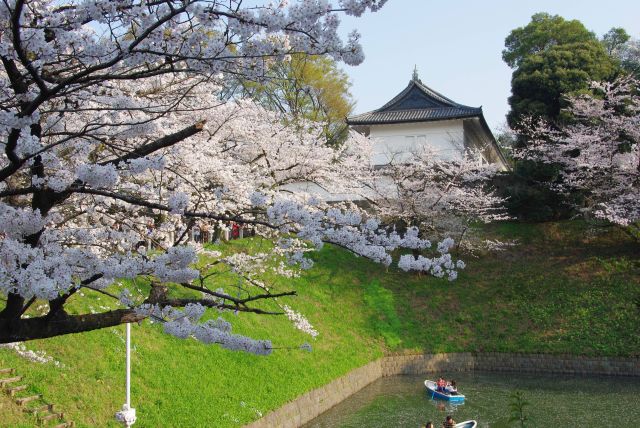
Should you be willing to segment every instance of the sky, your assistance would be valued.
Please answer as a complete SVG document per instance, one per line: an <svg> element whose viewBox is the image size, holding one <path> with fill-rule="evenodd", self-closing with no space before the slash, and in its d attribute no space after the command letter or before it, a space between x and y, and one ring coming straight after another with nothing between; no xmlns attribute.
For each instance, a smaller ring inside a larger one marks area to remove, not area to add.
<svg viewBox="0 0 640 428"><path fill-rule="evenodd" d="M366 58L358 67L342 66L352 81L351 92L356 102L355 113L362 113L379 108L405 88L411 78L415 65L422 83L459 103L476 107L481 105L489 125L494 131L505 122L505 116L509 109L507 100L510 94L511 69L500 59L505 39L511 30L526 25L534 13L543 12L560 15L566 19L578 19L590 30L600 37L613 27L623 27L633 38L640 38L640 0L486 0L482 1L472 0L390 0L379 12L366 14L359 18L342 17L342 31L344 35L355 28L359 31Z"/></svg>

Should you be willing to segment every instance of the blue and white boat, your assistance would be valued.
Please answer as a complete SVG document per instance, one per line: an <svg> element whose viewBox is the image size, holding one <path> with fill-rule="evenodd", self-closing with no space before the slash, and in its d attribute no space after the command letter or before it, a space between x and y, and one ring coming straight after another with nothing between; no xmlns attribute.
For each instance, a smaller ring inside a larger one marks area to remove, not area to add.
<svg viewBox="0 0 640 428"><path fill-rule="evenodd" d="M465 396L461 394L456 392L442 391L438 391L436 382L431 380L425 380L424 383L432 398L435 398L447 401L454 402L461 402L465 400ZM467 428L467 426L465 425L462 427Z"/></svg>
<svg viewBox="0 0 640 428"><path fill-rule="evenodd" d="M470 420L459 423L458 422L455 426L455 428L476 428L477 426L477 422L474 420Z"/></svg>

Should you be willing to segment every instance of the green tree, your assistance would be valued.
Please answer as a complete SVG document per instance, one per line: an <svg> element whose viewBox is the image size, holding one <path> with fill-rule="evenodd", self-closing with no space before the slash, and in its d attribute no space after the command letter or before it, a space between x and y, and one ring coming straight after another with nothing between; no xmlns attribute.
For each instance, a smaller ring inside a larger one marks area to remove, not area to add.
<svg viewBox="0 0 640 428"><path fill-rule="evenodd" d="M514 72L512 78L512 95L509 99L511 110L508 115L508 121L510 126L517 128L524 117L530 117L541 118L551 122L561 121L565 119L561 114L561 110L566 107L566 96L588 90L590 81L605 80L612 76L616 69L614 63L606 53L603 46L595 40L591 42L577 42L553 46L541 53L535 54L525 58Z"/></svg>
<svg viewBox="0 0 640 428"><path fill-rule="evenodd" d="M602 36L601 41L605 48L607 52L610 56L614 56L617 51L619 51L622 46L629 41L630 37L627 32L622 28L618 27L614 27Z"/></svg>
<svg viewBox="0 0 640 428"><path fill-rule="evenodd" d="M502 54L505 62L514 69L512 77L512 96L508 99L511 109L507 117L510 126L516 130L525 117L541 118L551 122L561 120L560 113L565 104L564 98L568 95L587 90L590 82L594 80L603 80L612 77L616 70L616 63L608 54L604 44L599 41L593 32L588 31L580 21L574 20L568 21L559 16L545 13L539 13L532 16L532 20L528 25L513 30L505 40L505 49ZM618 44L618 38L610 38L611 46Z"/></svg>
<svg viewBox="0 0 640 428"><path fill-rule="evenodd" d="M532 55L546 51L553 46L584 42L590 42L595 40L595 35L587 30L581 22L577 20L568 21L557 15L551 15L547 13L538 13L533 15L531 21L528 25L512 30L505 40L505 48L502 53L503 60L512 68L518 68L523 61Z"/></svg>
<svg viewBox="0 0 640 428"><path fill-rule="evenodd" d="M328 56L319 56L297 55L293 54L289 61L275 63L269 69L269 79L263 82L240 81L239 90L243 96L248 96L255 99L268 109L289 113L289 117L296 119L307 119L324 124L325 134L327 143L333 144L342 142L346 136L347 128L345 119L353 111L354 103L349 91L351 84L347 74L339 68L336 62Z"/></svg>
<svg viewBox="0 0 640 428"><path fill-rule="evenodd" d="M637 39L632 39L630 35L623 28L615 27L603 35L601 42L609 54L619 65L622 72L632 75L636 78L640 78L640 41Z"/></svg>
<svg viewBox="0 0 640 428"><path fill-rule="evenodd" d="M629 74L633 75L636 79L640 79L640 39L632 38L622 45L615 53L620 62L622 70Z"/></svg>

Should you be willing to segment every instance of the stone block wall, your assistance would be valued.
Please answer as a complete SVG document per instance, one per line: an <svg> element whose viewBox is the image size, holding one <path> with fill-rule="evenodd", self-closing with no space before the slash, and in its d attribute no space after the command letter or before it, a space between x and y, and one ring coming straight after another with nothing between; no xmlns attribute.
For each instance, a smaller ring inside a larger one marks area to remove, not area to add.
<svg viewBox="0 0 640 428"><path fill-rule="evenodd" d="M640 376L640 358L622 358L592 357L565 355L492 353L451 353L447 354L427 354L389 355L352 371L347 374L320 388L310 391L245 427L252 428L296 428L301 426L381 377L400 375L414 375L445 372L482 371L573 374L588 375Z"/></svg>
<svg viewBox="0 0 640 428"><path fill-rule="evenodd" d="M546 373L592 375L633 376L640 376L640 358L632 358L594 357L567 355L483 353L475 356L474 370L483 371L525 372L534 373Z"/></svg>
<svg viewBox="0 0 640 428"><path fill-rule="evenodd" d="M446 354L425 354L403 355L391 355L381 359L382 371L382 376L407 375L414 375L430 373L458 371L470 371L475 369L475 358L473 354L469 353L452 353Z"/></svg>
<svg viewBox="0 0 640 428"><path fill-rule="evenodd" d="M266 415L261 419L246 426L248 428L297 428L331 408L376 380L382 377L381 360L377 360L362 367L356 369L324 386L308 392L278 409Z"/></svg>
<svg viewBox="0 0 640 428"><path fill-rule="evenodd" d="M382 376L404 375L414 375L430 373L474 370L480 371L574 374L591 375L640 376L640 359L634 358L592 357L567 355L532 354L487 353L452 353L448 354L393 355L382 358Z"/></svg>

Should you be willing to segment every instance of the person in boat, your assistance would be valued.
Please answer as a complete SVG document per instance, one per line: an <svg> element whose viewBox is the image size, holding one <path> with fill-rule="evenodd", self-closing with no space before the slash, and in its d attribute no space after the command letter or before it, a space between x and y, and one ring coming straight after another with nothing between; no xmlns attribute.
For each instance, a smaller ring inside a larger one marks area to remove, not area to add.
<svg viewBox="0 0 640 428"><path fill-rule="evenodd" d="M440 391L445 392L446 388L446 380L441 377L439 377L436 383L437 388L435 389L438 391Z"/></svg>
<svg viewBox="0 0 640 428"><path fill-rule="evenodd" d="M448 415L443 423L443 427L446 428L454 428L456 423L454 419L453 419L451 415Z"/></svg>
<svg viewBox="0 0 640 428"><path fill-rule="evenodd" d="M447 384L446 389L446 391L450 393L451 394L457 394L457 389L456 382L455 380L451 380L451 382Z"/></svg>

